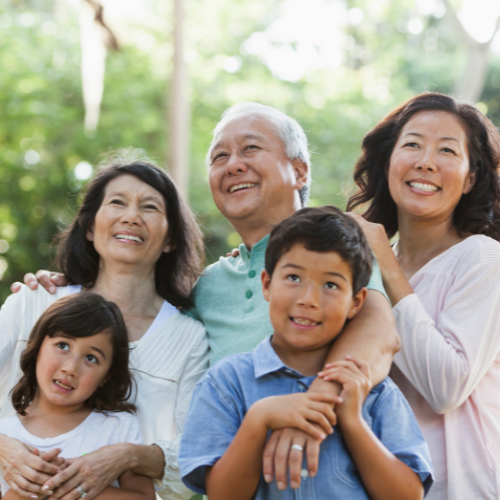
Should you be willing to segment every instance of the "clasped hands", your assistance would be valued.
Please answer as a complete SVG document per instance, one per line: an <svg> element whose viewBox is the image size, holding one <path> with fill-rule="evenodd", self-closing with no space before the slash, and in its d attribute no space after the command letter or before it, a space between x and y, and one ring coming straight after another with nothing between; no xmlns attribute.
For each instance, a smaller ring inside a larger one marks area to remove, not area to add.
<svg viewBox="0 0 500 500"><path fill-rule="evenodd" d="M263 472L266 483L276 479L278 488L282 490L287 487L287 471L289 475L291 488L298 488L300 484L304 452L307 459L307 469L309 477L314 477L318 470L320 445L327 435L334 432L332 427L338 423L341 427L343 421L349 419L362 419L362 405L372 387L368 364L347 355L346 360L327 364L324 370L318 374L318 378L327 383L335 382L341 386L339 397L333 394L334 388L327 388L330 392L325 392L325 383L318 385L318 392L312 388L304 394L279 397L279 413L288 414L287 421L281 421L282 427L278 421L273 424L274 429L267 443L263 455ZM288 407L283 408L284 402Z"/></svg>

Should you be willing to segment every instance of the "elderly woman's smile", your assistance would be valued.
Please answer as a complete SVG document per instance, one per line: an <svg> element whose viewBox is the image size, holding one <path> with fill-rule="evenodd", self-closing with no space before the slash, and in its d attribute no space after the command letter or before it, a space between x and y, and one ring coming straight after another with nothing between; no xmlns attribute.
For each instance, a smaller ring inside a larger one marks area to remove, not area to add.
<svg viewBox="0 0 500 500"><path fill-rule="evenodd" d="M165 201L160 193L152 187L131 175L122 175L112 180L107 184L102 203L96 215L94 223L87 234L87 239L93 242L95 248L103 262L120 262L130 264L139 264L140 268L148 267L152 269L162 252L168 249L167 241L168 225L166 214Z"/></svg>

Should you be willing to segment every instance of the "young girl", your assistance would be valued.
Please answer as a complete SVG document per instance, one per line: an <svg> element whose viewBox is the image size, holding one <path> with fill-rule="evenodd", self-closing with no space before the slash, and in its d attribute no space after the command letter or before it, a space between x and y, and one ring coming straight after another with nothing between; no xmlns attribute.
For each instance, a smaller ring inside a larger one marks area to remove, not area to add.
<svg viewBox="0 0 500 500"><path fill-rule="evenodd" d="M22 377L12 391L12 403L18 415L0 420L0 433L24 442L41 453L60 448L60 456L70 460L107 445L122 442L142 444L142 438L137 419L131 414L137 409L129 400L134 385L128 368L129 356L128 333L118 306L93 293L81 293L67 296L53 303L42 315L34 326L21 360ZM154 500L155 496L153 484L150 478L126 471L99 495L99 500ZM0 487L3 500L17 500L22 497L10 488L0 473ZM89 485L74 485L84 499Z"/></svg>

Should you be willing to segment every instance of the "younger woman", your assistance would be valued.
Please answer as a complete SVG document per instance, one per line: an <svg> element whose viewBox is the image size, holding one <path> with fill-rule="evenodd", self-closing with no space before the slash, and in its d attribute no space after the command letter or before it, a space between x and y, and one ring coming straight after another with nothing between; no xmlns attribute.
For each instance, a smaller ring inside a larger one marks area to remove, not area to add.
<svg viewBox="0 0 500 500"><path fill-rule="evenodd" d="M69 295L53 303L41 316L34 326L21 359L22 377L12 391L12 403L18 415L0 420L0 432L5 435L17 439L42 452L59 449L60 455L66 459L75 458L107 445L122 442L143 444L138 422L132 414L137 408L128 401L133 387L132 379L128 367L129 356L128 333L122 316L117 306L94 293ZM127 471L101 493L99 499L153 500L155 496L152 479ZM0 473L0 487L4 500L16 500L23 497L11 489ZM82 499L87 493L79 486Z"/></svg>

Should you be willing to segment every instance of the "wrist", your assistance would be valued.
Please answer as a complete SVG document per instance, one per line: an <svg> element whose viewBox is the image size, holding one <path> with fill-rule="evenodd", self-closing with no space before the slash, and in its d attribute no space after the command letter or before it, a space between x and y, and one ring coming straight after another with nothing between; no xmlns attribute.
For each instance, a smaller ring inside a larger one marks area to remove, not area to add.
<svg viewBox="0 0 500 500"><path fill-rule="evenodd" d="M109 451L112 455L112 459L119 463L117 467L120 475L126 471L132 469L138 465L140 461L140 459L137 453L136 445L129 443L124 442L111 445L109 445Z"/></svg>
<svg viewBox="0 0 500 500"><path fill-rule="evenodd" d="M338 414L339 424L344 435L349 435L358 433L367 425L365 421L362 416L361 412L357 412L353 414L348 413L346 414Z"/></svg>
<svg viewBox="0 0 500 500"><path fill-rule="evenodd" d="M243 421L243 425L248 428L256 432L260 432L259 431L267 433L268 429L272 429L272 419L267 407L265 398L255 402L249 409Z"/></svg>

